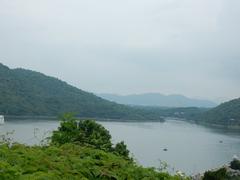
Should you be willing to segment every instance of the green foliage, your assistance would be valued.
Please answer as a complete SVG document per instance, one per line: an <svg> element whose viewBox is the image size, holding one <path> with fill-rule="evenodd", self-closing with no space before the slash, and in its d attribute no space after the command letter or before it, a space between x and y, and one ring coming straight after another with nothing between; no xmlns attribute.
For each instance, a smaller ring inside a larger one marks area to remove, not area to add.
<svg viewBox="0 0 240 180"><path fill-rule="evenodd" d="M59 130L54 131L52 136L51 139L51 143L55 145L62 145L67 143L71 143L78 144L84 146L88 146L103 150L109 152L114 152L114 153L130 160L129 155L129 151L123 141L119 143L116 144L115 147L112 147L111 138L111 136L108 130L107 130L101 125L92 120L79 120L75 118L72 114L65 114L61 119L61 123L59 128L57 129Z"/></svg>
<svg viewBox="0 0 240 180"><path fill-rule="evenodd" d="M19 177L20 174L19 169L14 166L10 165L8 162L4 162L0 161L0 179L13 180L14 180Z"/></svg>
<svg viewBox="0 0 240 180"><path fill-rule="evenodd" d="M101 125L91 120L79 120L75 119L72 115L66 114L62 119L61 124L57 131L54 131L52 137L52 143L61 145L67 143L76 143L82 145L89 145L95 148L107 151L111 151L112 149L111 136L109 132Z"/></svg>
<svg viewBox="0 0 240 180"><path fill-rule="evenodd" d="M227 180L228 178L227 172L226 168L222 168L216 171L209 171L204 174L203 180Z"/></svg>
<svg viewBox="0 0 240 180"><path fill-rule="evenodd" d="M168 175L170 174L158 172L151 168L144 168L137 165L133 162L111 153L100 150L82 146L75 144L64 144L61 146L56 146L52 145L45 147L38 146L30 147L18 144L15 144L10 147L3 145L0 146L0 180L23 180L28 179L51 180L55 180L59 179L64 180L72 179L107 180L122 180L126 179L139 180L169 180L179 180L182 178L175 176Z"/></svg>
<svg viewBox="0 0 240 180"><path fill-rule="evenodd" d="M129 157L129 149L128 151L127 147L123 141L121 142L116 144L114 148L114 152L117 153L117 154L127 158Z"/></svg>
<svg viewBox="0 0 240 180"><path fill-rule="evenodd" d="M240 170L240 161L236 159L234 159L230 164L231 169L238 170Z"/></svg>

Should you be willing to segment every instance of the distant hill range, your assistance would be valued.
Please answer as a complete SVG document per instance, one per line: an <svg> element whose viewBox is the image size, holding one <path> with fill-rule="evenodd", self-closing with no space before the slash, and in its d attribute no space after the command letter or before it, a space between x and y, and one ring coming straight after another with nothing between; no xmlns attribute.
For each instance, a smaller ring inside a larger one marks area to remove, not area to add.
<svg viewBox="0 0 240 180"><path fill-rule="evenodd" d="M0 114L6 115L29 116L57 116L67 112L72 112L81 117L87 117L117 119L125 119L129 120L133 119L140 120L144 119L149 120L153 119L156 120L161 119L159 113L150 113L149 110L139 109L123 105L108 101L94 95L94 94L83 91L64 82L56 78L47 76L41 73L19 68L15 69L11 69L0 63Z"/></svg>
<svg viewBox="0 0 240 180"><path fill-rule="evenodd" d="M145 94L133 95L128 95L124 96L112 94L99 94L97 95L107 100L122 104L132 105L147 106L151 106L170 107L200 107L209 108L217 106L217 104L213 102L206 100L202 100L189 98L181 95L164 95L157 93L149 93Z"/></svg>

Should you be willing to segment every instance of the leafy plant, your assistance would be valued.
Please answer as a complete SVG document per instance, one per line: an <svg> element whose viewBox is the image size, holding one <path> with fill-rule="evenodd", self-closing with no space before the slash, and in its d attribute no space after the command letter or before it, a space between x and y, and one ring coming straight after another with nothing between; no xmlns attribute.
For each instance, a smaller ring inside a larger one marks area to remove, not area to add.
<svg viewBox="0 0 240 180"><path fill-rule="evenodd" d="M52 137L52 143L55 144L61 145L67 143L74 143L87 146L88 145L96 148L99 149L107 151L111 151L112 149L111 136L108 130L107 130L101 125L92 120L80 120L76 119L73 115L69 114L65 114L62 118L62 120L60 126L57 131L54 131Z"/></svg>
<svg viewBox="0 0 240 180"><path fill-rule="evenodd" d="M203 180L224 180L228 179L227 171L226 168L222 168L216 171L209 171L204 174Z"/></svg>
<svg viewBox="0 0 240 180"><path fill-rule="evenodd" d="M127 158L129 157L129 149L128 151L127 146L122 140L121 142L116 144L114 148L114 152L117 153L117 154Z"/></svg>
<svg viewBox="0 0 240 180"><path fill-rule="evenodd" d="M144 168L131 161L113 153L107 152L94 148L73 144L64 144L60 146L51 145L42 147L38 146L29 147L21 144L14 144L10 147L4 145L0 145L0 180L22 180L29 179L66 180L70 179L108 180L120 180L124 179L141 180L183 180L186 178L181 178L177 176L172 176L167 173L164 173L156 171L152 168Z"/></svg>
<svg viewBox="0 0 240 180"><path fill-rule="evenodd" d="M235 170L240 170L240 161L236 159L235 159L230 163L230 167Z"/></svg>

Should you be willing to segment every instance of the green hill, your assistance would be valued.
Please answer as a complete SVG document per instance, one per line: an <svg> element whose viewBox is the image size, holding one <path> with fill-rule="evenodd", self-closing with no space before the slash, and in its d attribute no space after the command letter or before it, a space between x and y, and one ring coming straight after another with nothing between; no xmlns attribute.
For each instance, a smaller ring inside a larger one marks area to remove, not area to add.
<svg viewBox="0 0 240 180"><path fill-rule="evenodd" d="M240 98L236 99L226 102L220 105L215 108L208 110L210 111L205 112L198 118L198 122L203 123L218 125L220 125L228 127L240 127Z"/></svg>
<svg viewBox="0 0 240 180"><path fill-rule="evenodd" d="M8 115L41 116L56 116L68 112L72 112L81 117L123 119L135 119L139 120L144 119L160 119L158 114L151 113L146 110L140 110L136 108L133 108L108 101L94 95L94 94L83 91L64 82L56 78L50 77L40 73L29 70L21 69L11 69L0 63L0 114Z"/></svg>

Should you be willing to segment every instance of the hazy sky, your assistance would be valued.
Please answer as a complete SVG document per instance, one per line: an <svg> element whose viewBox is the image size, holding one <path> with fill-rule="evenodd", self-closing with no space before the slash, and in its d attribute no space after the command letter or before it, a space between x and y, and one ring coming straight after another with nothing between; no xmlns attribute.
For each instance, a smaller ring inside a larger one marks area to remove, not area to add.
<svg viewBox="0 0 240 180"><path fill-rule="evenodd" d="M110 93L127 94L151 92L159 92L165 94L181 94L193 97L198 97L216 100L226 100L240 96L240 0L234 0L117 0L0 0L0 62L13 68L20 67L36 70L61 79L84 90L98 93L105 92Z"/></svg>

